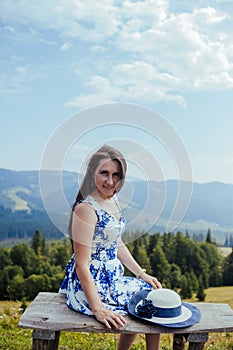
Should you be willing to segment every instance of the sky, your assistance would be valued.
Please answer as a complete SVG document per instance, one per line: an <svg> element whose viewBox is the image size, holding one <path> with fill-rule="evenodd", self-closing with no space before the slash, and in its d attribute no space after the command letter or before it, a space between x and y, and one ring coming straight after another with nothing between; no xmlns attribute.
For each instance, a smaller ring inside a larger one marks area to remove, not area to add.
<svg viewBox="0 0 233 350"><path fill-rule="evenodd" d="M151 156L158 171L150 176L168 179L177 177L191 167L193 175L188 178L195 182L204 183L214 181L233 183L233 117L233 1L213 0L147 0L143 1L95 0L0 0L0 94L1 146L0 167L13 170L39 170L50 143L59 144L57 137L70 139L61 162L64 170L79 171L89 153L103 143L111 143L127 153L130 174L137 176L145 170L137 159L147 159L146 174L150 173ZM127 114L128 105L140 106L146 114L139 123ZM108 106L120 104L122 115L109 112ZM164 122L167 133L160 137L159 130ZM76 136L72 129L74 119ZM53 155L59 158L58 150Z"/></svg>

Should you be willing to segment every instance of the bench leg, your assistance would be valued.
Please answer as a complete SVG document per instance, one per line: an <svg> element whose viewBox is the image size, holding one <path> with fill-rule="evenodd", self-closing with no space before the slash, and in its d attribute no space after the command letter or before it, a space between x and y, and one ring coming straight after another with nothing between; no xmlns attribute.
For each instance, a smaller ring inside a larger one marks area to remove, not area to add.
<svg viewBox="0 0 233 350"><path fill-rule="evenodd" d="M203 350L206 342L208 341L208 333L192 333L188 335L187 340L189 343L189 345L188 350Z"/></svg>
<svg viewBox="0 0 233 350"><path fill-rule="evenodd" d="M204 348L205 343L189 343L189 345L188 350L203 350Z"/></svg>
<svg viewBox="0 0 233 350"><path fill-rule="evenodd" d="M184 335L182 334L174 334L173 339L173 350L185 350L185 346L186 340Z"/></svg>
<svg viewBox="0 0 233 350"><path fill-rule="evenodd" d="M173 341L173 350L185 350L185 345L186 341L190 343L189 344L188 350L203 350L204 348L205 343L208 341L208 333L191 333L189 334L174 334Z"/></svg>
<svg viewBox="0 0 233 350"><path fill-rule="evenodd" d="M33 343L32 348L32 350L57 350L59 341L60 333L59 331L50 331L39 329L35 329L32 334Z"/></svg>

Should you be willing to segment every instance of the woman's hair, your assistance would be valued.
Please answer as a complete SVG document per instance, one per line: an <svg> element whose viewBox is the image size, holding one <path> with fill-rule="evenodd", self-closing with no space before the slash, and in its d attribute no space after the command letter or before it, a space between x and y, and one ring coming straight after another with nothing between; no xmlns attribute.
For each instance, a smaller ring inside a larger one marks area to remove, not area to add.
<svg viewBox="0 0 233 350"><path fill-rule="evenodd" d="M71 238L71 233L72 215L75 208L78 203L84 199L96 189L94 175L99 163L103 159L107 159L115 161L119 164L120 168L120 174L119 183L117 187L117 191L120 191L124 183L126 173L127 165L124 157L119 151L112 147L107 145L104 145L92 155L87 164L86 172L81 184L78 194L74 203L72 206L72 211L69 226L69 233Z"/></svg>

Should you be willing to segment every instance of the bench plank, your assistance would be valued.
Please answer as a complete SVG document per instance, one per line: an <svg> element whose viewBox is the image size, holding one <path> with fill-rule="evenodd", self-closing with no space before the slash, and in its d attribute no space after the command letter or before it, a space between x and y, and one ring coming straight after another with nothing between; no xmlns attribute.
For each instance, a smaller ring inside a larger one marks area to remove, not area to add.
<svg viewBox="0 0 233 350"><path fill-rule="evenodd" d="M34 329L40 329L52 331L86 332L107 333L177 333L198 333L221 332L233 332L233 311L228 304L196 303L190 303L197 306L201 312L202 316L200 322L190 327L180 329L168 328L156 325L138 321L130 316L126 316L127 322L126 326L120 330L117 331L113 329L107 330L105 326L96 320L95 317L83 315L68 308L65 302L65 294L51 293L41 292L28 307L22 315L19 322L19 327Z"/></svg>

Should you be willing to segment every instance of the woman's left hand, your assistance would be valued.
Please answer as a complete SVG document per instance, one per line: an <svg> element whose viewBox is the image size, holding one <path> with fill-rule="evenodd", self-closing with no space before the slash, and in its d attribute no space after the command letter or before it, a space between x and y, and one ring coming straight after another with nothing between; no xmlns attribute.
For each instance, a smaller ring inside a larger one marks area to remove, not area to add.
<svg viewBox="0 0 233 350"><path fill-rule="evenodd" d="M161 283L157 280L157 278L147 274L147 273L144 272L140 277L142 279L146 282L150 284L151 285L153 289L157 289L162 288L162 287Z"/></svg>

